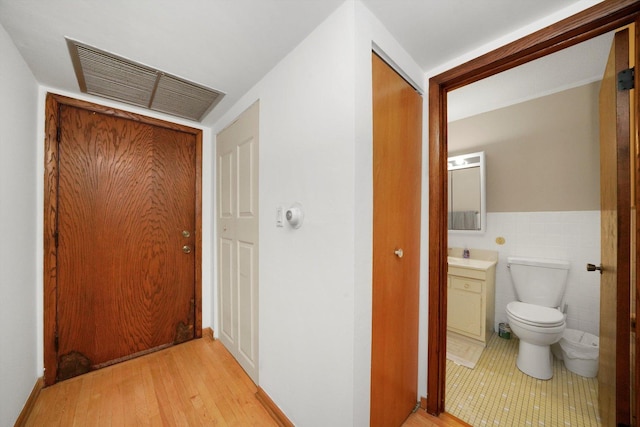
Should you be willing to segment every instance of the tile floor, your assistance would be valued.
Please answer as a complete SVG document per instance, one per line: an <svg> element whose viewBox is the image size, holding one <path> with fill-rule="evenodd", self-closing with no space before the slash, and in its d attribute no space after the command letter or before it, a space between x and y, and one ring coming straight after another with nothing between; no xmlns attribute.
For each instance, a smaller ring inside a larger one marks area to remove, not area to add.
<svg viewBox="0 0 640 427"><path fill-rule="evenodd" d="M528 376L519 371L515 363L518 347L518 339L504 340L494 333L490 339L475 369L469 369L447 360L446 411L454 415L473 426L551 426L555 427L570 426L588 427L601 425L598 415L598 386L596 378L584 378L567 370L562 362L554 359L554 377L547 381L539 380Z"/></svg>

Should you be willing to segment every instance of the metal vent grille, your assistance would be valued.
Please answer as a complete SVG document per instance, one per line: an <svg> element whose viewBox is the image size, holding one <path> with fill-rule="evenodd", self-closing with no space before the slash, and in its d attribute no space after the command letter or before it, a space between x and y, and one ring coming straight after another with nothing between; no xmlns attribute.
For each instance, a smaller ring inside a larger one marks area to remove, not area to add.
<svg viewBox="0 0 640 427"><path fill-rule="evenodd" d="M199 85L150 67L146 66L67 38L67 43L81 91L90 94L189 119L199 121L224 97L224 93Z"/></svg>

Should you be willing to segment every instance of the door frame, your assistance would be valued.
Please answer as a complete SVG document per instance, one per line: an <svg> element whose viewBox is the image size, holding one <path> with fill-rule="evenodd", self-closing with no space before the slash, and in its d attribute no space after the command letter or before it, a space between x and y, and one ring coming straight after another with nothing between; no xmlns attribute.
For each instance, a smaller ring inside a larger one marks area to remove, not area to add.
<svg viewBox="0 0 640 427"><path fill-rule="evenodd" d="M196 144L195 161L195 272L195 308L194 333L196 338L202 337L202 130L93 103L51 93L47 93L45 102L44 171L44 212L43 245L44 249L43 270L43 331L44 377L45 387L54 384L57 374L56 330L57 322L56 310L57 304L57 257L56 238L58 187L58 145L57 141L60 106L66 105L116 117L195 135Z"/></svg>
<svg viewBox="0 0 640 427"><path fill-rule="evenodd" d="M429 291L427 383L427 412L436 416L445 411L446 337L446 320L447 236L447 96L448 92L590 39L636 21L640 15L640 0L608 0L563 20L433 77L429 81ZM640 387L639 361L636 356L636 369L635 388ZM636 127L640 114L638 96L634 104ZM640 188L636 185L634 197L637 207L640 200ZM637 178L639 170L638 158L632 160ZM640 73L636 73L635 84L638 89ZM640 257L636 240L636 263ZM640 340L636 340L636 355L640 347ZM636 291L640 288L636 280ZM638 43L638 31L635 36ZM636 407L636 416L640 410ZM636 212L637 220L640 215Z"/></svg>

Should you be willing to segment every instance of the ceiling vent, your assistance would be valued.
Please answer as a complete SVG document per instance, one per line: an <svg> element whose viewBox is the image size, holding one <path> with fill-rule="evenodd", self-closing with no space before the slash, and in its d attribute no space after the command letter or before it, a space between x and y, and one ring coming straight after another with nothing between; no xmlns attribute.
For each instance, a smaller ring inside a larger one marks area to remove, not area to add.
<svg viewBox="0 0 640 427"><path fill-rule="evenodd" d="M197 84L101 50L91 46L66 38L78 82L82 92L114 100L192 120L199 121L224 97L224 93Z"/></svg>

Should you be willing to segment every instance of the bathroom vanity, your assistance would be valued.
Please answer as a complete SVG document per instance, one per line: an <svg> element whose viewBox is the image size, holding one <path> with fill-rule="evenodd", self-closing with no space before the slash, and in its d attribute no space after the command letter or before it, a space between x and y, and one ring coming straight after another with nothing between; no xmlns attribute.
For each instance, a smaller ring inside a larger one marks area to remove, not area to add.
<svg viewBox="0 0 640 427"><path fill-rule="evenodd" d="M447 324L448 330L474 339L486 345L486 341L494 327L495 307L495 272L496 260L468 259L449 256L448 261L447 291L448 295L447 302Z"/></svg>

